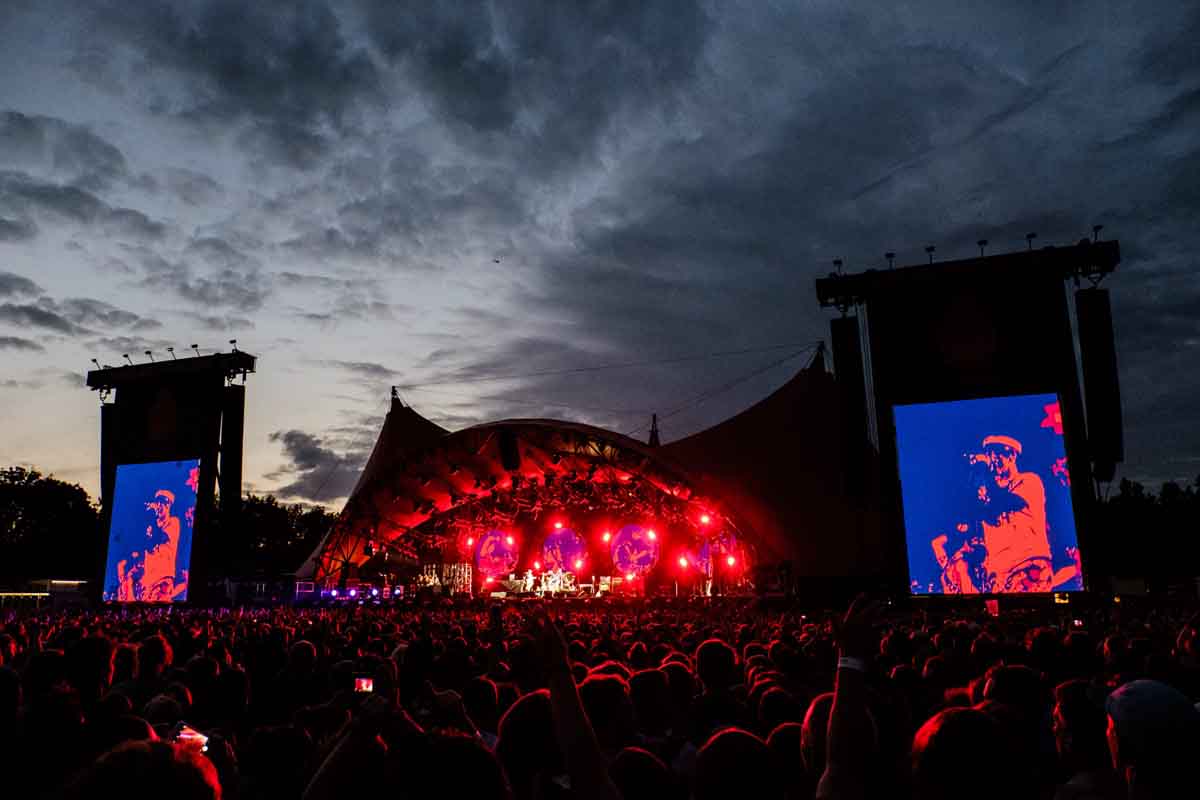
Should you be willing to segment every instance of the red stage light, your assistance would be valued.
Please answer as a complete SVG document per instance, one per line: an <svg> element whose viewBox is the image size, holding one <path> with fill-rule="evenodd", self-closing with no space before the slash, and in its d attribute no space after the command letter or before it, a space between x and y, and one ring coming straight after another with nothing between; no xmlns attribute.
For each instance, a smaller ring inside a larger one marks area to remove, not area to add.
<svg viewBox="0 0 1200 800"><path fill-rule="evenodd" d="M541 570L541 565L540 561L535 561L533 564L533 568L536 570Z"/></svg>
<svg viewBox="0 0 1200 800"><path fill-rule="evenodd" d="M582 559L576 559L574 563L575 570L578 570L582 568L584 563Z"/></svg>
<svg viewBox="0 0 1200 800"><path fill-rule="evenodd" d="M485 583L492 583L494 580L494 578L489 576L485 578Z"/></svg>
<svg viewBox="0 0 1200 800"><path fill-rule="evenodd" d="M562 529L564 524L560 521L556 521L554 524L555 529Z"/></svg>
<svg viewBox="0 0 1200 800"><path fill-rule="evenodd" d="M635 580L635 577L634 573L629 573L625 576L627 581L631 582Z"/></svg>
<svg viewBox="0 0 1200 800"><path fill-rule="evenodd" d="M679 564L681 568L687 568L688 564L688 561L686 557L679 557Z"/></svg>
<svg viewBox="0 0 1200 800"><path fill-rule="evenodd" d="M733 555L730 556L728 556L727 561L727 565L731 567L735 565L736 561Z"/></svg>
<svg viewBox="0 0 1200 800"><path fill-rule="evenodd" d="M466 541L467 546L469 546L469 547L474 545L474 538L472 537L468 537Z"/></svg>
<svg viewBox="0 0 1200 800"><path fill-rule="evenodd" d="M648 530L647 535L650 540L656 540L656 533L653 529L649 529L651 530Z"/></svg>
<svg viewBox="0 0 1200 800"><path fill-rule="evenodd" d="M508 536L507 538L506 536L506 544L510 546L514 544L514 539L512 536Z"/></svg>
<svg viewBox="0 0 1200 800"><path fill-rule="evenodd" d="M611 534L609 531L605 531L602 537L603 541L607 543L611 540Z"/></svg>
<svg viewBox="0 0 1200 800"><path fill-rule="evenodd" d="M700 515L700 522L706 525L711 522L711 517L707 513Z"/></svg>

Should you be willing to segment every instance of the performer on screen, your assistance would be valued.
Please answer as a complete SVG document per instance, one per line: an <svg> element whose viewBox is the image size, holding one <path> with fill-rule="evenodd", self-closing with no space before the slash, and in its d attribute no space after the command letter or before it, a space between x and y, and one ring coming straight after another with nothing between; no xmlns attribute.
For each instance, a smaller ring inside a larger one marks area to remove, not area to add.
<svg viewBox="0 0 1200 800"><path fill-rule="evenodd" d="M145 530L150 543L145 552L142 580L142 600L148 602L171 602L186 591L186 572L179 581L177 575L177 556L181 533L180 519L171 513L175 498L174 493L166 489L159 489L146 507L155 513L155 521Z"/></svg>
<svg viewBox="0 0 1200 800"><path fill-rule="evenodd" d="M942 571L942 589L948 593L1050 592L1055 583L1050 554L1044 485L1036 473L1019 471L1016 461L1022 450L1021 442L1010 436L992 435L982 439L982 452L965 454L969 465L982 469L976 488L974 518L957 524L953 548L950 535L942 534L932 540L931 545Z"/></svg>

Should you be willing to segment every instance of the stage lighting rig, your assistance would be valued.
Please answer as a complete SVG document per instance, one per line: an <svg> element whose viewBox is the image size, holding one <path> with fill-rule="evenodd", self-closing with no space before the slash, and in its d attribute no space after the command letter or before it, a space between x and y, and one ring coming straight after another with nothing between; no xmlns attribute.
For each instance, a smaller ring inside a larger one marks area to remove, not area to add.
<svg viewBox="0 0 1200 800"><path fill-rule="evenodd" d="M1069 247L1047 247L1034 251L1031 245L1036 233L1026 235L1029 250L950 261L911 264L890 269L893 253L884 254L889 258L889 270L883 271L871 269L855 274L840 274L832 272L816 280L817 299L821 307L837 309L844 312L873 298L887 297L894 288L907 286L915 282L925 282L933 288L947 280L970 271L995 280L1010 280L1022 271L1053 272L1062 276L1064 280L1085 278L1095 282L1112 272L1120 261L1120 246L1116 240L1100 241L1085 240ZM933 251L927 250L931 259Z"/></svg>
<svg viewBox="0 0 1200 800"><path fill-rule="evenodd" d="M168 346L166 349L170 355L172 360L176 360L175 351L173 346Z"/></svg>
<svg viewBox="0 0 1200 800"><path fill-rule="evenodd" d="M122 354L122 356L128 363L131 367L134 363L131 359L128 353L124 354Z"/></svg>

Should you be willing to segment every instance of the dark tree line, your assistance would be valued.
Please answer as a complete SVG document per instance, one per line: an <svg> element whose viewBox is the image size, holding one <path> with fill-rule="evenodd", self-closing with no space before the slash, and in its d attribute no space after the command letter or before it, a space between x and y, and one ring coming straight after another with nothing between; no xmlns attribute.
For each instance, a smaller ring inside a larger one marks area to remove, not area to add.
<svg viewBox="0 0 1200 800"><path fill-rule="evenodd" d="M99 506L81 486L23 467L0 468L0 581L13 586L32 578L93 576L104 537ZM273 496L246 495L235 520L214 515L208 529L212 562L231 578L279 574L298 569L336 518L323 508L281 503Z"/></svg>
<svg viewBox="0 0 1200 800"><path fill-rule="evenodd" d="M1191 485L1169 482L1164 483L1157 494L1137 482L1125 479L1106 497L1102 498L1091 526L1090 551L1084 551L1085 567L1091 561L1090 572L1125 577L1144 577L1157 585L1200 577L1200 475Z"/></svg>
<svg viewBox="0 0 1200 800"><path fill-rule="evenodd" d="M0 579L10 582L36 578L86 576L92 573L100 510L81 486L45 476L35 470L18 467L0 468Z"/></svg>

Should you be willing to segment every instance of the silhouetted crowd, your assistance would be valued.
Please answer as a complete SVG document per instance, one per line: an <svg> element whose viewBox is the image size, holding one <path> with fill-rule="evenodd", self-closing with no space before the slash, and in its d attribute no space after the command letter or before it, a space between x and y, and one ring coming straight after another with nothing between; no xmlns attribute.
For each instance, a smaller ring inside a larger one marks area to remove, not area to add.
<svg viewBox="0 0 1200 800"><path fill-rule="evenodd" d="M928 611L900 611L859 598L845 613L768 612L751 601L632 606L538 604L224 611L161 609L2 612L0 624L0 796L178 800L376 797L655 800L766 798L1147 798L1199 796L1200 726L1200 617L1158 612L1061 621L1035 611L938 617Z"/></svg>

